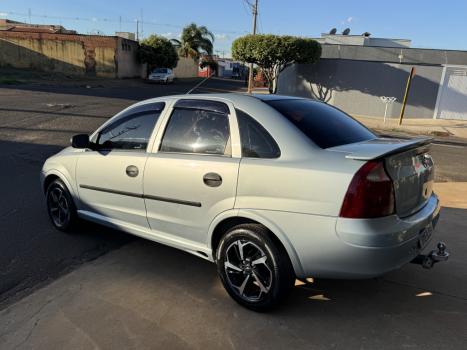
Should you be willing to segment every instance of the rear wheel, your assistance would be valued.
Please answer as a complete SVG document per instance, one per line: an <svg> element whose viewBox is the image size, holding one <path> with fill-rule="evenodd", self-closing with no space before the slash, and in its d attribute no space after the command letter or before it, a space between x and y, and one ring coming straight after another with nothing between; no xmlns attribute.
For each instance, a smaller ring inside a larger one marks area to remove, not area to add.
<svg viewBox="0 0 467 350"><path fill-rule="evenodd" d="M48 187L46 192L47 210L52 223L56 228L62 231L68 231L76 224L77 216L76 208L73 201L70 193L65 185L60 179L55 179Z"/></svg>
<svg viewBox="0 0 467 350"><path fill-rule="evenodd" d="M225 288L231 297L241 305L256 311L266 311L276 306L286 298L294 284L295 276L291 262L284 248L273 241L268 230L261 225L253 224L245 224L234 227L224 235L217 250L216 256L218 272Z"/></svg>

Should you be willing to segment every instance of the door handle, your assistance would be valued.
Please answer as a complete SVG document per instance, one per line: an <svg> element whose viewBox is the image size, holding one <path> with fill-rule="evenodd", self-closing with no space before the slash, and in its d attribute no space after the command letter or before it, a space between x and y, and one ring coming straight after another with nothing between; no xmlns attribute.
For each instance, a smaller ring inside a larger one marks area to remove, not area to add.
<svg viewBox="0 0 467 350"><path fill-rule="evenodd" d="M221 185L222 183L222 178L219 174L215 173L208 173L203 176L203 181L207 186L212 187L217 187Z"/></svg>
<svg viewBox="0 0 467 350"><path fill-rule="evenodd" d="M137 166L131 165L126 168L126 174L130 177L134 177L138 176L139 172L138 168L136 167Z"/></svg>

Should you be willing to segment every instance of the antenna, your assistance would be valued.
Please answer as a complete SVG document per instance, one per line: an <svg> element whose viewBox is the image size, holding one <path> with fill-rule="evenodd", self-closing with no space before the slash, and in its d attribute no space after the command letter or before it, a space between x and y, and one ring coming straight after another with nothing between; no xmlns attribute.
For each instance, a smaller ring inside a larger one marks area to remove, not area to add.
<svg viewBox="0 0 467 350"><path fill-rule="evenodd" d="M337 32L337 28L332 28L329 32L330 35L335 35Z"/></svg>
<svg viewBox="0 0 467 350"><path fill-rule="evenodd" d="M342 33L342 35L349 35L350 31L350 28L346 28Z"/></svg>

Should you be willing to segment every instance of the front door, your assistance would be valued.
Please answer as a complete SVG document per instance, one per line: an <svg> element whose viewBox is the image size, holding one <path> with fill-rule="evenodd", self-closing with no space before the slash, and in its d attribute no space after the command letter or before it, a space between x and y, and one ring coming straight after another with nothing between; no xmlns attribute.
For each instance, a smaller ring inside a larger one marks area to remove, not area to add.
<svg viewBox="0 0 467 350"><path fill-rule="evenodd" d="M181 99L175 104L167 124L157 152L149 154L144 175L144 194L149 224L154 233L183 242L205 244L209 227L214 218L219 214L234 207L239 163L240 158L232 155L232 122L228 106L221 102L213 101Z"/></svg>
<svg viewBox="0 0 467 350"><path fill-rule="evenodd" d="M143 195L143 175L148 153L146 149L156 123L164 106L164 103L153 103L128 109L115 118L98 132L95 138L95 150L88 150L79 156L77 164L76 176L80 200L80 210L89 215L105 220L110 219L117 225L136 225L141 228L147 229L148 225Z"/></svg>

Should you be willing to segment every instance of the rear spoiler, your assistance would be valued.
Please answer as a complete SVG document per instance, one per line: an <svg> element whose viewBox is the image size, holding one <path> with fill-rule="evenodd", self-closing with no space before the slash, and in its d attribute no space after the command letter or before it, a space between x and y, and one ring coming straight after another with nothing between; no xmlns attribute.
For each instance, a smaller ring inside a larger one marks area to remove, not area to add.
<svg viewBox="0 0 467 350"><path fill-rule="evenodd" d="M349 159L360 160L364 161L373 160L411 149L430 145L434 138L424 137L422 138L408 139L376 138L371 140L350 144L335 147L328 149L330 150L349 153L345 157Z"/></svg>

